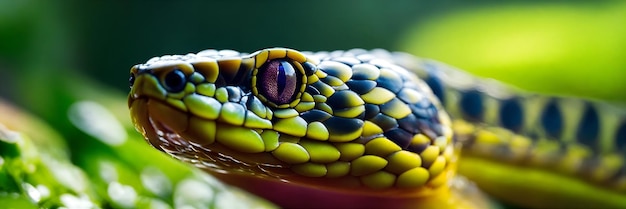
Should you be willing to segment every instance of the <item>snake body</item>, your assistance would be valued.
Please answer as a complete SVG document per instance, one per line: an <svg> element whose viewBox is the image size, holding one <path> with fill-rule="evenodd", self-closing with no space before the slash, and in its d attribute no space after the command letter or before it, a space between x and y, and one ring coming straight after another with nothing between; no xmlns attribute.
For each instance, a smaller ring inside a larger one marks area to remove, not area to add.
<svg viewBox="0 0 626 209"><path fill-rule="evenodd" d="M131 69L129 104L134 125L154 147L207 170L229 183L239 186L287 208L317 207L390 208L483 208L488 206L480 192L455 176L461 146L468 155L485 157L512 164L544 168L560 165L557 171L622 196L626 190L626 121L622 110L599 102L524 94L495 83L487 83L438 62L417 58L407 54L375 50L370 51L359 49L329 52L303 52L282 48L270 48L247 54L229 50L207 50L194 54L156 57Z"/></svg>

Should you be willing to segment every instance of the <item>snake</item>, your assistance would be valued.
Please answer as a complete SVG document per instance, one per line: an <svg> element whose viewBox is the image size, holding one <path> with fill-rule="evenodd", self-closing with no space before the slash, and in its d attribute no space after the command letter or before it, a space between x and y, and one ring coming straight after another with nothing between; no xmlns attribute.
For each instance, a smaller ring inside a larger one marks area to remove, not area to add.
<svg viewBox="0 0 626 209"><path fill-rule="evenodd" d="M623 108L596 100L525 92L495 81L476 77L438 61L417 57L407 53L359 49L313 52L282 48L268 48L251 53L210 49L196 53L160 56L134 66L130 69L128 104L132 121L136 128L152 146L182 161L190 163L212 174L221 180L267 199L283 208L489 208L498 207L491 199L495 196L520 207L626 207L626 114ZM519 176L496 179L492 171L493 166L503 166L509 174Z"/></svg>

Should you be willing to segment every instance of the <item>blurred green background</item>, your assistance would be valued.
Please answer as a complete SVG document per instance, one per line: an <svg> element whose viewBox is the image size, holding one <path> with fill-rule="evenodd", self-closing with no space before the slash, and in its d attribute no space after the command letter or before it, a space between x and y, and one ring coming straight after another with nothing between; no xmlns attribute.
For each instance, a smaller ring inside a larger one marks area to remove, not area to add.
<svg viewBox="0 0 626 209"><path fill-rule="evenodd" d="M495 78L527 90L562 95L571 95L605 100L622 104L626 101L626 1L464 1L460 0L334 1L329 0L317 1L158 1L0 0L0 98L5 99L43 119L59 132L66 141L73 162L89 172L93 150L104 150L128 163L132 167L140 167L134 156L135 149L148 148L130 126L125 99L128 88L128 75L130 67L155 56L192 53L208 48L227 49L250 52L267 47L285 47L310 51L358 48L381 48L404 51L445 62L483 77ZM80 100L95 101L104 106L116 116L139 145L132 145L132 149L105 145L90 139L68 120L68 111L71 105ZM46 138L47 131L38 132L38 126L33 126L29 133L35 139Z"/></svg>
<svg viewBox="0 0 626 209"><path fill-rule="evenodd" d="M313 2L269 1L90 1L65 0L61 1L25 0L20 1L0 0L0 43L1 95L22 104L38 101L26 95L46 96L47 86L59 83L54 78L60 75L70 76L78 73L125 92L129 67L155 56L196 52L206 48L231 49L250 52L261 48L280 46L304 50L331 50L355 48L382 48L407 51L417 55L437 59L486 77L495 77L530 90L594 97L622 102L626 101L625 86L626 73L626 4L621 1L481 1L477 2L455 1L317 1Z"/></svg>

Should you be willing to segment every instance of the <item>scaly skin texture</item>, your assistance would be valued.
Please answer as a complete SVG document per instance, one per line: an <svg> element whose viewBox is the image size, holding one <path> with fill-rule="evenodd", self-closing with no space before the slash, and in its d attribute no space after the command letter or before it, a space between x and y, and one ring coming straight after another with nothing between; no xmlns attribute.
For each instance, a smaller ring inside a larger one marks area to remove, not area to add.
<svg viewBox="0 0 626 209"><path fill-rule="evenodd" d="M534 136L561 139L571 129L561 128L552 110L562 99L531 103L537 106L546 105L540 125L529 124L530 119L517 120L525 114L528 107L518 105L508 91L482 91L487 85L477 85L473 78L435 62L421 60L405 54L394 54L378 50L371 51L359 50L307 53L281 48L259 50L250 55L228 50L208 50L195 54L158 57L131 68L129 105L135 126L153 146L183 160L201 167L226 182L239 186L287 208L318 207L367 208L375 207L394 208L487 208L489 204L477 190L461 178L455 178L460 146L465 143L470 155L493 157L517 163L536 158L541 162L581 161L589 159L601 160L594 168L603 170L598 182L610 183L611 194L623 195L625 181L623 155L619 147L605 150L605 154L597 155L596 150L555 152L559 159L551 161L534 141ZM620 124L612 126L603 126L602 133L611 132L616 140L605 140L621 146ZM490 120L494 115L486 112L487 107L503 109L500 120ZM564 168L574 172L583 171L583 166L571 163ZM451 121L443 106L458 114L458 120ZM598 112L584 113L581 119L598 118ZM599 131L583 132L583 137L596 137ZM616 117L601 116L601 120L620 120L619 113ZM598 125L581 123L582 128L593 128Z"/></svg>

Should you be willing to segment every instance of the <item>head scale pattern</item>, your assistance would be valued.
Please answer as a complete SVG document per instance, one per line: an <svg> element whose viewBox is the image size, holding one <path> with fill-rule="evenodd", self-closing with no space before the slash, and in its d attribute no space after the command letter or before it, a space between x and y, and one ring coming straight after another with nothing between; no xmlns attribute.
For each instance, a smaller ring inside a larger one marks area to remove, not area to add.
<svg viewBox="0 0 626 209"><path fill-rule="evenodd" d="M302 183L313 182L336 186L338 182L356 182L342 185L361 186L372 189L435 187L444 183L456 159L449 119L425 83L401 67L375 57L363 50L354 50L312 54L281 48L260 50L248 55L229 50L208 50L195 54L154 58L131 69L131 92L128 99L132 117L138 130L156 147L184 159L199 161L210 170L235 173L255 173Z"/></svg>

